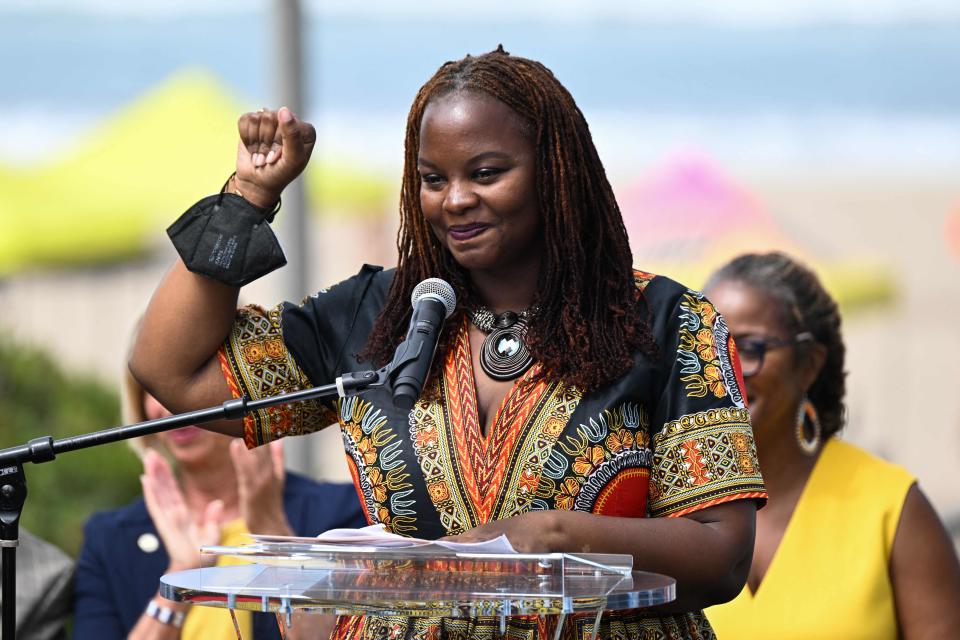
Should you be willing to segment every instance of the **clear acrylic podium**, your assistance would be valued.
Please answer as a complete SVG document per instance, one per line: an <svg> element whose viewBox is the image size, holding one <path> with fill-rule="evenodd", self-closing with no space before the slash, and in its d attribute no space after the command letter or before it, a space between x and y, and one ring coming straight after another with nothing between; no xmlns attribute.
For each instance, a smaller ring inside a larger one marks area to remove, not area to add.
<svg viewBox="0 0 960 640"><path fill-rule="evenodd" d="M602 612L662 605L675 599L675 581L667 576L632 570L632 558L627 555L591 554L483 554L456 552L433 545L395 549L333 546L303 542L258 543L236 547L205 547L203 553L239 557L253 564L205 568L165 575L161 580L160 595L171 600L230 609L276 613L282 636L294 610L341 615L378 614L412 617L498 617L502 634L510 615L558 616L555 637L559 638L567 615L588 613L595 615L593 634L596 639Z"/></svg>

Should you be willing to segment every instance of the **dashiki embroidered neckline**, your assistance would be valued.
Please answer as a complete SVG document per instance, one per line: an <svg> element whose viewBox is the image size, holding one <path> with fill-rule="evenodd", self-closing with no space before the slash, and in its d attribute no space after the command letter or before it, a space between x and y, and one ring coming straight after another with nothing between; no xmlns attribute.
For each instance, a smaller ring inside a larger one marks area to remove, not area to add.
<svg viewBox="0 0 960 640"><path fill-rule="evenodd" d="M479 358L482 370L491 378L502 381L512 380L523 374L533 364L533 359L525 342L525 337L528 326L527 321L535 310L531 307L518 313L511 311L496 314L484 307L468 311L471 322L480 330L486 334Z"/></svg>

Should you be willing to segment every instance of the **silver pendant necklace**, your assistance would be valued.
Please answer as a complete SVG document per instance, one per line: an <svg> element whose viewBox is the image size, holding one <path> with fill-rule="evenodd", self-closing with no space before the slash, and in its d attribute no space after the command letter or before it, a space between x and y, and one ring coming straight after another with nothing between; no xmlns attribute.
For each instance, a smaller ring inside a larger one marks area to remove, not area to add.
<svg viewBox="0 0 960 640"><path fill-rule="evenodd" d="M533 364L533 359L525 342L525 337L528 326L527 321L535 309L527 309L518 313L507 311L496 315L486 307L467 311L471 321L480 331L486 334L480 353L481 368L491 378L502 381L512 380L523 374Z"/></svg>

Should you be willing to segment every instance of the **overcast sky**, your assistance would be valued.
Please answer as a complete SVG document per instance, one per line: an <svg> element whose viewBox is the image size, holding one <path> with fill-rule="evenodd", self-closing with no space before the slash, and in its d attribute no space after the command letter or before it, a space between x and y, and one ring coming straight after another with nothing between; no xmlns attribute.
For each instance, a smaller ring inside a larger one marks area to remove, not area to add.
<svg viewBox="0 0 960 640"><path fill-rule="evenodd" d="M960 0L683 0L648 2L624 0L487 0L483 3L440 0L399 1L395 0L304 0L303 5L313 13L367 16L432 18L451 20L462 18L495 20L534 19L573 20L615 18L619 20L699 22L765 26L831 22L873 24L913 22L960 22ZM114 15L145 16L169 16L196 13L252 11L269 6L272 0L149 0L138 2L127 0L5 0L3 10L23 11L66 10Z"/></svg>

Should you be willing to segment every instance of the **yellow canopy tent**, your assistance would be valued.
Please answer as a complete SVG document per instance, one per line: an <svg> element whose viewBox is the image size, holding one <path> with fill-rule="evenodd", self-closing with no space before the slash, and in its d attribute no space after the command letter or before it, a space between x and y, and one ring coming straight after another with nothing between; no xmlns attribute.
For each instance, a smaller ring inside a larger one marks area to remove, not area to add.
<svg viewBox="0 0 960 640"><path fill-rule="evenodd" d="M215 191L231 172L235 161L236 121L243 108L206 73L186 72L175 76L82 137L69 152L48 165L25 169L0 167L0 276L34 265L83 263L122 259L141 253L165 226L196 200ZM314 208L381 213L391 189L380 176L365 175L348 166L321 166L312 165L306 176L308 193Z"/></svg>

